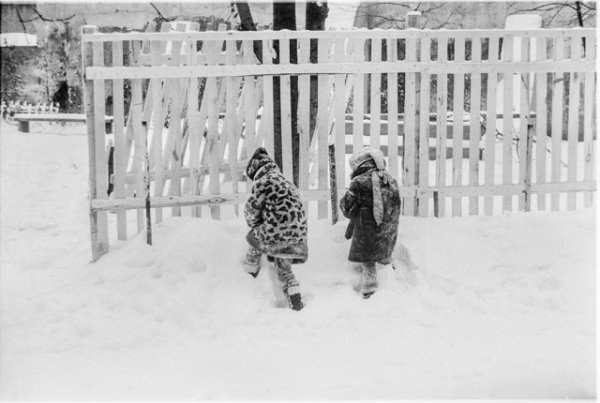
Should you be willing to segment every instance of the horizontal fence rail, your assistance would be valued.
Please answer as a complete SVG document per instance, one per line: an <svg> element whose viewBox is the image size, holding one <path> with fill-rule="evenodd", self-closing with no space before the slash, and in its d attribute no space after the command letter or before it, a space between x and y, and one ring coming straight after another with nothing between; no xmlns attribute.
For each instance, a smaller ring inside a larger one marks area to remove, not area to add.
<svg viewBox="0 0 600 403"><path fill-rule="evenodd" d="M478 64L471 62L456 63L452 62L432 62L428 65L424 65L420 62L385 62L377 64L365 62L361 63L325 63L317 65L311 64L275 65L203 66L155 67L124 67L120 68L106 67L90 67L87 71L87 79L132 79L204 77L253 76L275 75L356 74L404 72L409 73L437 74L447 72L449 68L466 73L502 73L583 72L595 72L595 61L574 61L558 62L546 61L535 64L524 62L486 62Z"/></svg>
<svg viewBox="0 0 600 403"><path fill-rule="evenodd" d="M90 201L93 259L108 251L109 227L114 220L118 241L149 228L149 219L159 223L165 215L223 218L225 213L239 214L239 205L245 203L252 184L244 174L249 157L258 146L265 146L272 156L278 155L283 174L298 185L310 213L326 219L332 212L332 194L341 197L349 181L348 156L367 145L381 149L387 157L389 171L401 182L402 214L416 216L453 216L500 213L504 211L561 210L592 206L595 189L595 142L596 34L594 29L477 30L433 30L269 31L237 32L220 25L213 31L198 32L194 23L177 23L175 30L164 24L161 32L101 33L94 27L83 27L84 81L90 157ZM113 134L105 131L105 115L113 116ZM336 170L329 170L329 160L335 161ZM274 135L280 125L281 139Z"/></svg>

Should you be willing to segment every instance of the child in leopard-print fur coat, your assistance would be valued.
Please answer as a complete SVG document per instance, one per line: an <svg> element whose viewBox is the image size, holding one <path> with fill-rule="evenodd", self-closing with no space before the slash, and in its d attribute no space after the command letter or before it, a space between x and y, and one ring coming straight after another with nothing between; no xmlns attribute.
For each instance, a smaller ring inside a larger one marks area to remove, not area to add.
<svg viewBox="0 0 600 403"><path fill-rule="evenodd" d="M290 181L285 178L275 163L264 148L260 147L254 153L247 165L246 174L254 182L251 194L245 206L244 215L247 223L251 228L246 237L249 244L249 249L242 263L245 270L255 278L261 269L261 255L266 254L269 261L273 261L284 292L292 309L299 310L303 308L299 284L292 270L292 263L304 263L308 257L307 234L307 224L306 217L298 189Z"/></svg>

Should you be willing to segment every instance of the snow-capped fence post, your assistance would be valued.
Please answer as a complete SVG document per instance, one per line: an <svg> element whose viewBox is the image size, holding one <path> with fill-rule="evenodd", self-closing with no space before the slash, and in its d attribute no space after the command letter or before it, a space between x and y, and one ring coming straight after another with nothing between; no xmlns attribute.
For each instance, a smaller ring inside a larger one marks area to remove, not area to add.
<svg viewBox="0 0 600 403"><path fill-rule="evenodd" d="M108 164L105 145L105 117L104 80L98 79L90 80L84 72L83 83L88 139L89 163L90 203L96 199L107 199L107 187ZM95 210L90 207L90 226L92 249L92 258L94 262L108 251L108 231L107 212ZM85 67L94 66L102 66L104 62L103 42L82 43L82 59ZM82 26L82 34L95 34L99 30L94 26Z"/></svg>

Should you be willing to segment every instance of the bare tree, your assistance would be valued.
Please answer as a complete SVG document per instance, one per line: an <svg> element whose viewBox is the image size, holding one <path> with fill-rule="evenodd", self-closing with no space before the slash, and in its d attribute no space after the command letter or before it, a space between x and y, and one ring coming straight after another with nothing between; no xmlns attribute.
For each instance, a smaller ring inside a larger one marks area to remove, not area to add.
<svg viewBox="0 0 600 403"><path fill-rule="evenodd" d="M329 11L327 3L323 2L320 6L316 1L309 1L306 6L306 30L325 30L325 22ZM309 114L310 118L309 131L309 138L311 141L316 125L316 119L318 108L318 79L316 75L310 76L310 101ZM318 63L318 41L313 39L310 44L310 63Z"/></svg>
<svg viewBox="0 0 600 403"><path fill-rule="evenodd" d="M291 116L293 179L294 184L298 187L299 181L299 136L297 123L298 97L298 81L297 76L292 76L290 80ZM281 103L281 89L280 84L281 80L279 76L273 76L273 95L274 117L274 136L275 162L282 168L282 136ZM273 30L280 30L285 29L292 30L296 30L295 2L283 2L275 1L273 4ZM296 40L289 40L289 47L290 63L297 63L297 47ZM279 41L274 41L274 49L277 57L273 60L273 64L280 64L280 45Z"/></svg>
<svg viewBox="0 0 600 403"><path fill-rule="evenodd" d="M235 5L240 19L240 23L239 30L244 31L256 31L257 29L256 25L254 22L249 6L247 2L236 2ZM254 41L253 46L254 52L258 60L262 63L262 45L261 41Z"/></svg>
<svg viewBox="0 0 600 403"><path fill-rule="evenodd" d="M568 1L562 2L550 2L532 5L527 3L511 2L508 6L509 14L529 13L534 12L541 14L544 26L551 26L554 24L571 27L574 26L584 27L586 23L591 24L594 22L596 15L596 2Z"/></svg>

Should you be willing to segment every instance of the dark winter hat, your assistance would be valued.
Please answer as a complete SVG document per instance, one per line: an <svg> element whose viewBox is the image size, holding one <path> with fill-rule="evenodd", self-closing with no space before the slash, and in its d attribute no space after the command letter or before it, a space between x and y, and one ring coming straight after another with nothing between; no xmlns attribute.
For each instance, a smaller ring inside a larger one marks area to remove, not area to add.
<svg viewBox="0 0 600 403"><path fill-rule="evenodd" d="M254 180L257 172L263 167L268 164L273 164L273 166L276 166L274 162L268 154L264 147L258 147L255 151L248 163L246 170L246 175L252 180Z"/></svg>

